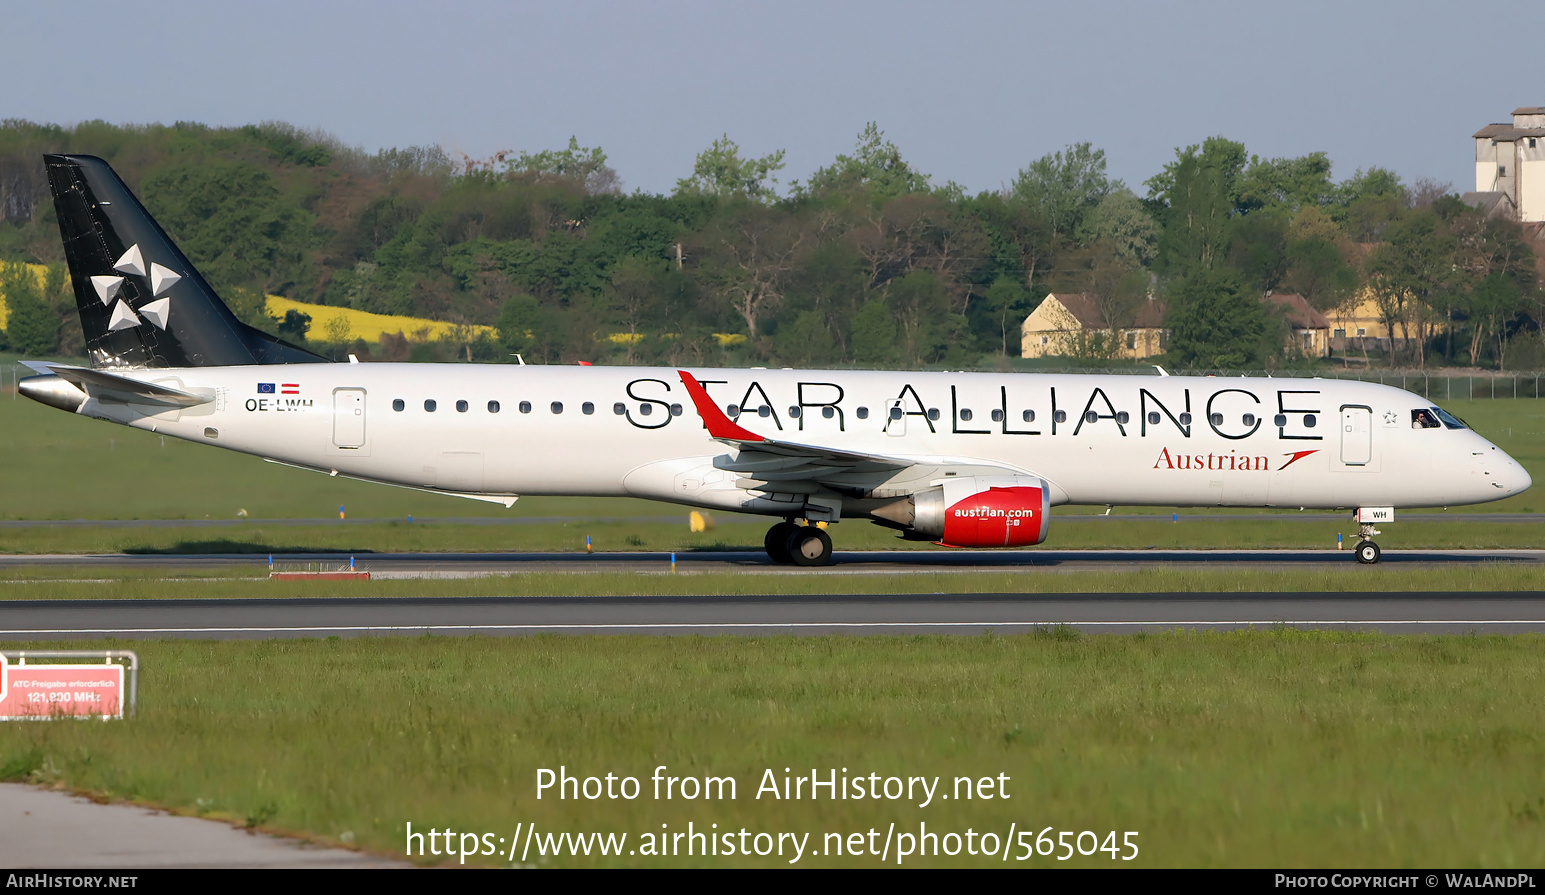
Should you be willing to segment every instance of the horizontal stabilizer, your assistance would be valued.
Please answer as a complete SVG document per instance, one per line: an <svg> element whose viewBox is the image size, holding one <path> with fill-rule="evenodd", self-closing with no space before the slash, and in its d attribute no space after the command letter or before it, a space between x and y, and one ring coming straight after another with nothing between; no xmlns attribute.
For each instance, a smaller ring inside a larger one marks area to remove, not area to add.
<svg viewBox="0 0 1545 895"><path fill-rule="evenodd" d="M93 398L107 402L183 408L209 403L213 398L145 382L103 371L65 365L47 365L47 371L76 386Z"/></svg>

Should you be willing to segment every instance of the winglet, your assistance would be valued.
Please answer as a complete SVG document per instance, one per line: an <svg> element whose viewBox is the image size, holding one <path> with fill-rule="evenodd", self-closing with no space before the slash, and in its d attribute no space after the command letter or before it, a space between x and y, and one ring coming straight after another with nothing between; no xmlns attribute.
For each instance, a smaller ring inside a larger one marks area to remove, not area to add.
<svg viewBox="0 0 1545 895"><path fill-rule="evenodd" d="M730 419L712 400L708 395L705 388L688 372L679 370L678 373L699 414L706 424L711 436L716 439L750 442L764 442L764 438L741 427Z"/></svg>

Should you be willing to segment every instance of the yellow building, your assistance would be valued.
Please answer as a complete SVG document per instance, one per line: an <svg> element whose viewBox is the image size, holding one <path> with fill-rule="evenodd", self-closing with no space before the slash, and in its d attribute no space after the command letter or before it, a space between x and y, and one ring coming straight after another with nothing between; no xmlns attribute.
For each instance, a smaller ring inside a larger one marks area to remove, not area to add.
<svg viewBox="0 0 1545 895"><path fill-rule="evenodd" d="M1024 321L1021 328L1021 355L1028 358L1052 356L1105 356L1127 359L1139 359L1153 356L1167 351L1168 331L1162 327L1163 305L1151 299L1144 301L1129 318L1128 325L1113 327L1104 322L1106 312L1093 297L1083 293L1050 293Z"/></svg>

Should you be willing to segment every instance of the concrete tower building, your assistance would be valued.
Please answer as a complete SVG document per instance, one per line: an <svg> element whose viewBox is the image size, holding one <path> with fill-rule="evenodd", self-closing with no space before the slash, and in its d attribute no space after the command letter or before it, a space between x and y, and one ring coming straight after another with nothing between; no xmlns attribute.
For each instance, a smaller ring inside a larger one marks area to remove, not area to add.
<svg viewBox="0 0 1545 895"><path fill-rule="evenodd" d="M1465 201L1495 214L1501 214L1523 221L1545 221L1545 106L1519 108L1513 111L1511 124L1500 123L1488 125L1474 134L1476 145L1476 192L1464 195Z"/></svg>

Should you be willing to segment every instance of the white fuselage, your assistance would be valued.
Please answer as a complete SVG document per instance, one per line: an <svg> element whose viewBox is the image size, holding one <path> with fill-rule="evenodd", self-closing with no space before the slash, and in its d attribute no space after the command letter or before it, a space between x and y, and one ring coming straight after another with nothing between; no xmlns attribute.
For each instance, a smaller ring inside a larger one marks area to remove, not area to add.
<svg viewBox="0 0 1545 895"><path fill-rule="evenodd" d="M1517 462L1470 429L1413 427L1413 412L1433 406L1415 394L1375 384L1340 380L1139 376L691 369L720 408L743 408L738 424L769 439L908 460L926 469L995 468L1039 476L1049 484L1052 504L1269 507L1448 506L1497 500L1526 490L1531 479ZM146 415L147 408L88 399L78 412L323 472L491 499L527 494L633 496L704 507L788 515L795 496L745 490L713 460L736 450L711 438L673 368L390 364L312 364L132 371L123 375L215 398L193 409Z"/></svg>

